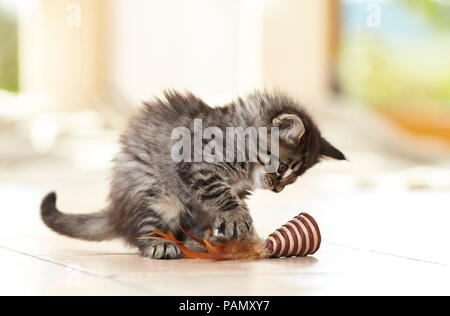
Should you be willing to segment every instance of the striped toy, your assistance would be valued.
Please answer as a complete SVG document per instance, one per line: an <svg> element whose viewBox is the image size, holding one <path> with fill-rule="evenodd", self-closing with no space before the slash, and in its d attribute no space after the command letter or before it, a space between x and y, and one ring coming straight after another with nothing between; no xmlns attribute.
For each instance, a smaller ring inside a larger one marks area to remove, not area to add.
<svg viewBox="0 0 450 316"><path fill-rule="evenodd" d="M266 246L269 251L270 257L281 257L304 256L311 255L317 252L321 243L321 236L319 228L315 220L308 213L302 213L293 219L270 235L266 240Z"/></svg>
<svg viewBox="0 0 450 316"><path fill-rule="evenodd" d="M165 233L157 231L152 232L160 237L144 237L142 238L163 239L176 243L185 258L195 259L224 260L240 260L288 257L296 256L301 257L314 254L319 249L321 242L321 235L316 221L309 215L305 213L302 213L278 229L265 240L256 239L244 240L235 240L214 242L207 239L200 238L191 234L180 227L185 234L198 243L198 244L187 243L176 239L174 235L170 232ZM200 249L193 251L192 247Z"/></svg>

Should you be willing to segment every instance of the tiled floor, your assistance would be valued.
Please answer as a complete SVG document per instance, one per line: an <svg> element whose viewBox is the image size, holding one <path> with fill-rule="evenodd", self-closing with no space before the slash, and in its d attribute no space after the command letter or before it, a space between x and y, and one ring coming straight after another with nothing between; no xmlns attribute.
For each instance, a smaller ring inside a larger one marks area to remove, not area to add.
<svg viewBox="0 0 450 316"><path fill-rule="evenodd" d="M251 198L250 205L257 229L263 237L302 211L307 211L317 219L324 238L323 246L314 257L231 262L217 262L182 260L156 261L140 258L133 249L127 249L119 242L91 243L68 239L54 234L45 228L40 221L38 211L40 200L47 191L57 188L59 195L58 206L66 212L86 212L101 208L107 191L107 170L82 171L70 168L58 161L42 161L33 161L18 168L0 168L0 193L2 204L0 219L0 295L14 294L37 295L273 295L384 294L450 294L450 260L448 223L450 218L449 192L444 190L411 191L389 177L385 182L390 184L362 185L345 174L346 165L342 173L329 173L326 165L313 171L298 183L281 194L258 192Z"/></svg>

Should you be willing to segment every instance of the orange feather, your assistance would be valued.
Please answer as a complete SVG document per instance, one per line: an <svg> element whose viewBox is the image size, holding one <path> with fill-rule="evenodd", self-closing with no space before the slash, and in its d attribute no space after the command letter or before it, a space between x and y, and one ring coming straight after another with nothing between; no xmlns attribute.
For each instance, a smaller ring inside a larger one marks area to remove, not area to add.
<svg viewBox="0 0 450 316"><path fill-rule="evenodd" d="M155 238L159 238L171 241L177 244L182 253L185 258L194 259L205 259L218 261L229 260L237 260L260 259L269 257L269 253L265 245L265 242L261 240L236 240L217 242L212 242L208 240L200 238L191 234L180 227L183 232L188 236L199 243L196 247L202 248L203 251L194 251L184 246L187 245L193 245L177 240L175 236L170 232L165 233L155 230L152 232L162 237L152 237Z"/></svg>

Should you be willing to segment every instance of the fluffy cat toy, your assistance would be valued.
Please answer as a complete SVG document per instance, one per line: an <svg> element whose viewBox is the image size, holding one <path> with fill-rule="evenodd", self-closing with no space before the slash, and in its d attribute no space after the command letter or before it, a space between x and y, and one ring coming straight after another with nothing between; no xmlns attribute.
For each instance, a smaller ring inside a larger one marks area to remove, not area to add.
<svg viewBox="0 0 450 316"><path fill-rule="evenodd" d="M321 236L319 228L315 220L309 214L302 213L294 218L271 234L265 241L261 240L235 240L220 242L214 242L194 236L181 228L184 233L199 244L193 244L184 242L177 240L171 232L165 233L158 231L152 231L161 237L143 237L153 239L163 239L171 241L177 244L185 258L195 259L226 260L255 259L287 257L312 255L319 249L321 242ZM203 251L195 251L185 247L188 246L199 247Z"/></svg>

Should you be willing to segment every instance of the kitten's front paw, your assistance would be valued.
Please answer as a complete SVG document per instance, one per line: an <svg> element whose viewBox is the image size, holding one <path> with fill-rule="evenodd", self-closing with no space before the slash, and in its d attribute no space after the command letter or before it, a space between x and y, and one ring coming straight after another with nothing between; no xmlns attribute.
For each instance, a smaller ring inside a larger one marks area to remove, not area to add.
<svg viewBox="0 0 450 316"><path fill-rule="evenodd" d="M251 234L252 228L252 218L247 210L237 210L239 211L224 212L220 213L216 216L215 223L216 233L218 238L227 239L225 240L234 239L241 239L245 238Z"/></svg>
<svg viewBox="0 0 450 316"><path fill-rule="evenodd" d="M169 241L161 240L153 240L151 244L147 248L142 251L142 255L149 258L154 259L177 259L182 257L181 252L175 243Z"/></svg>

